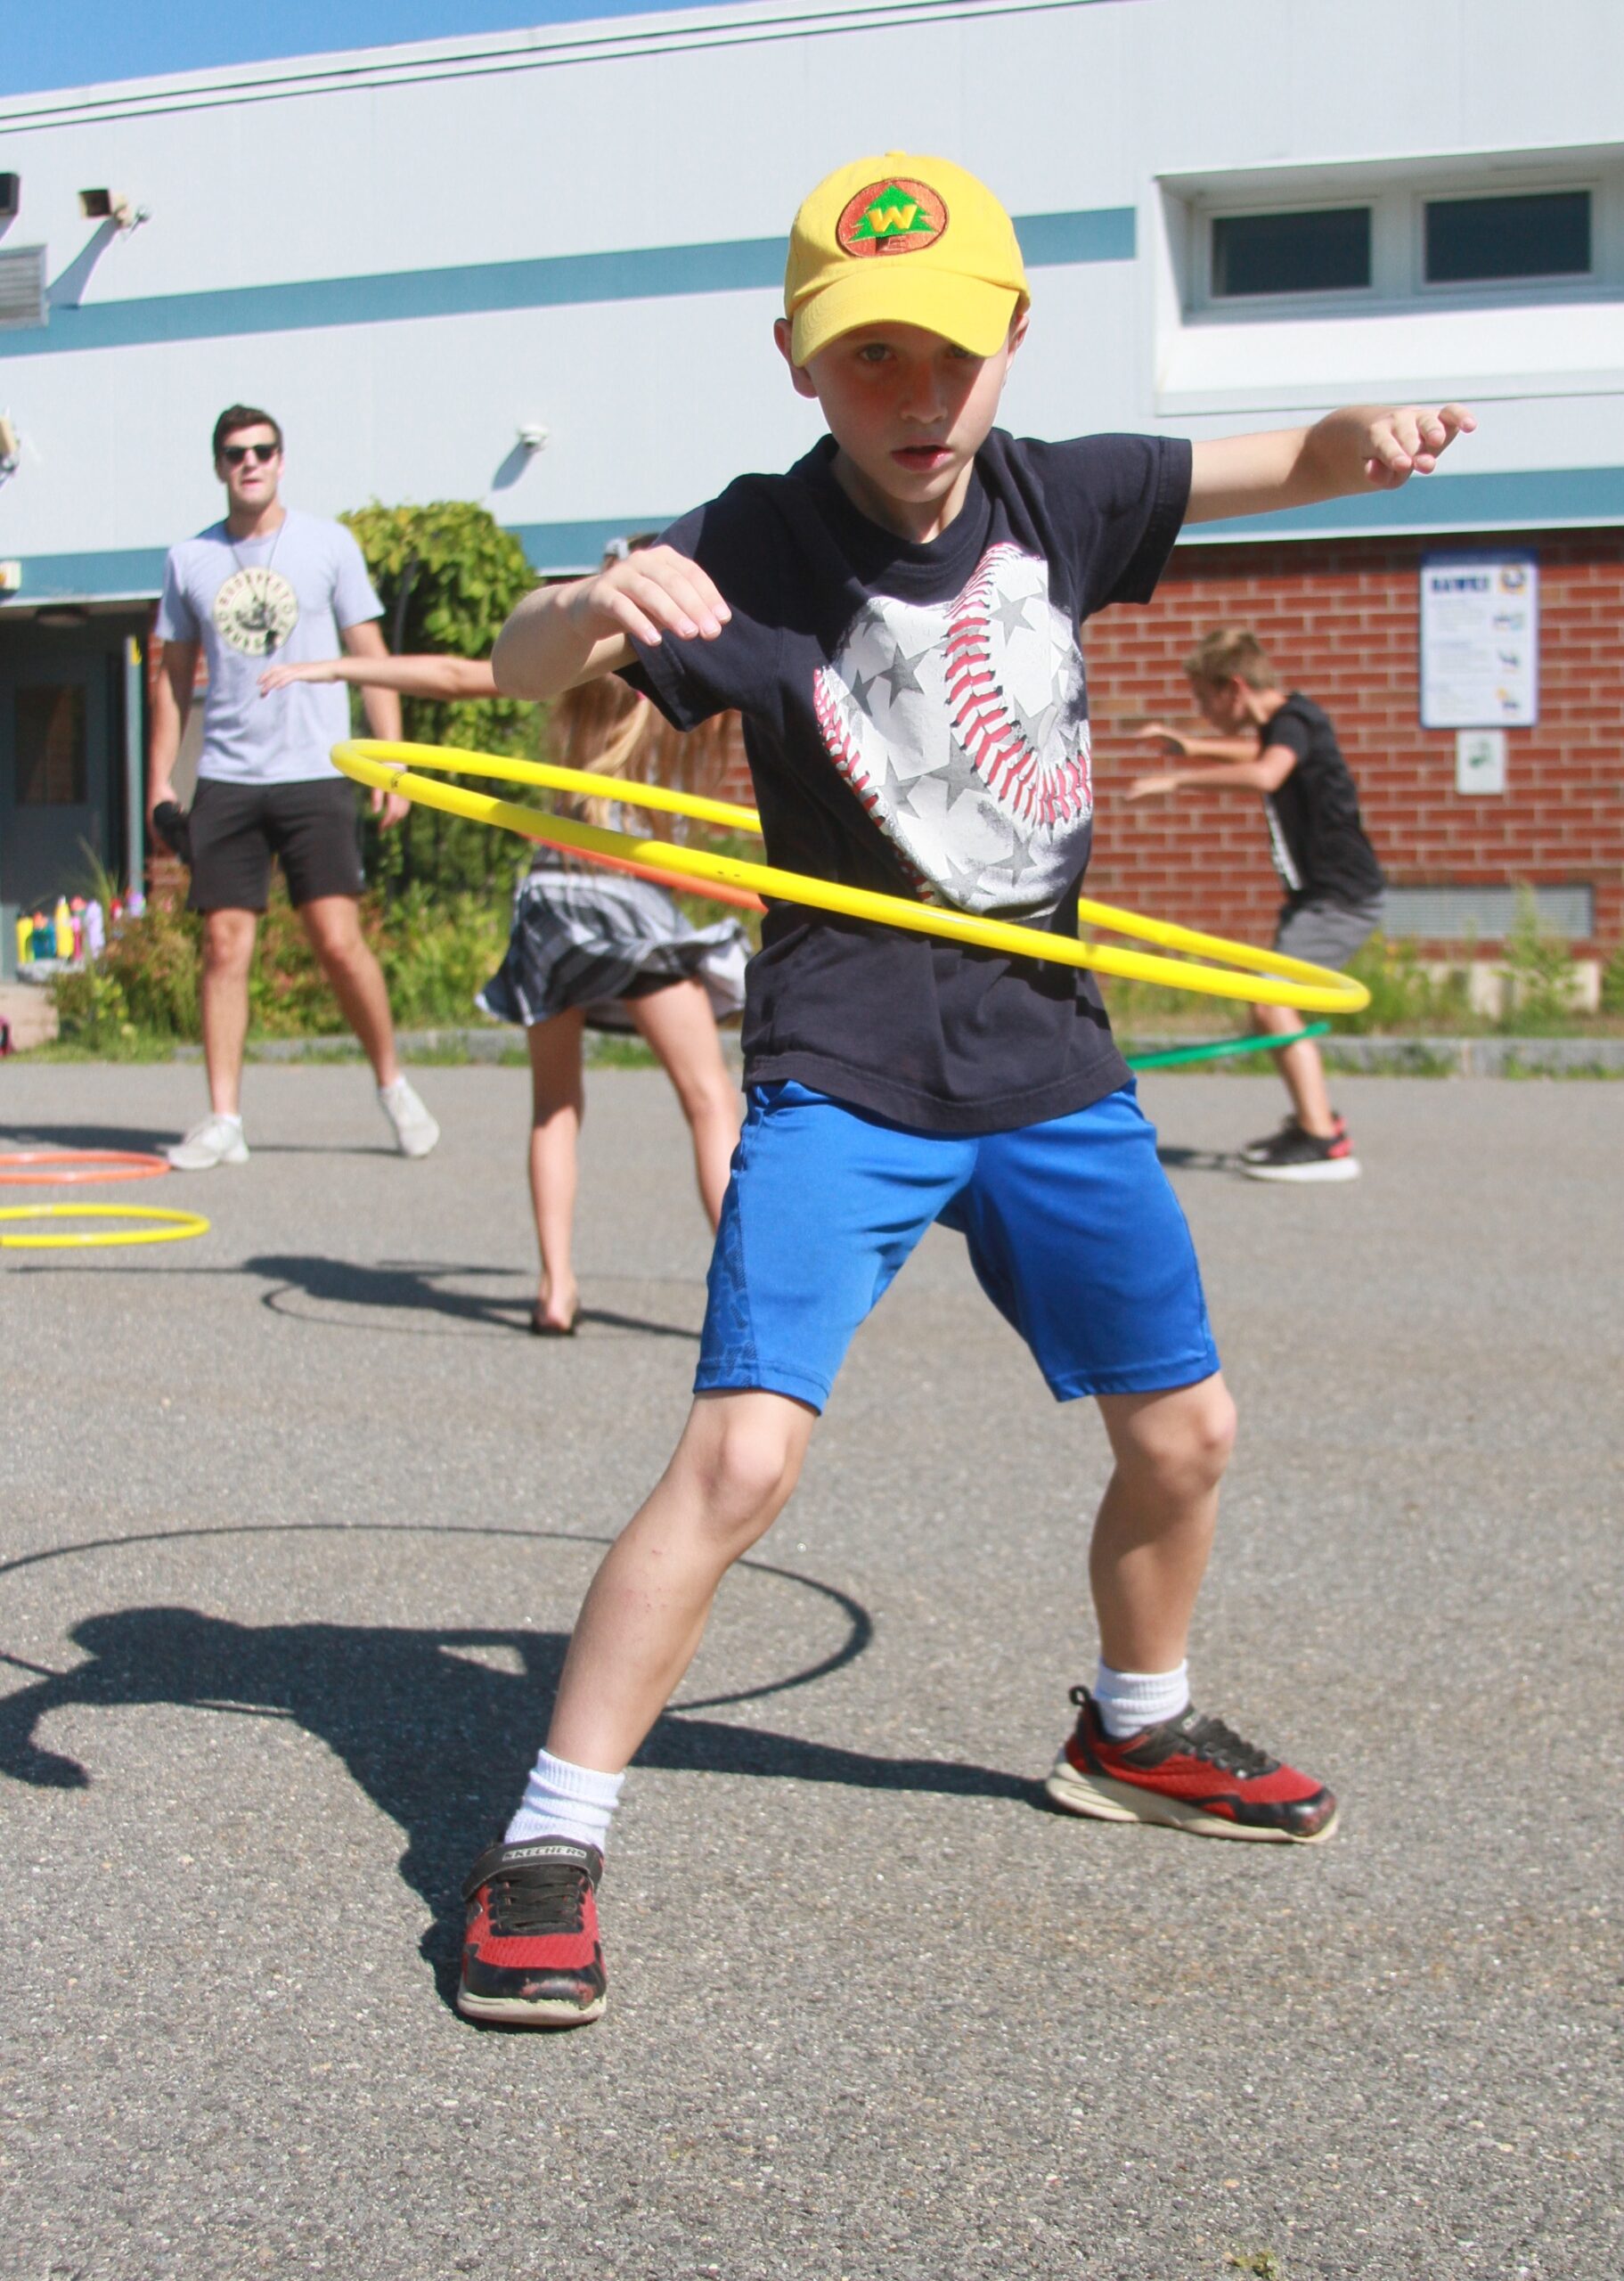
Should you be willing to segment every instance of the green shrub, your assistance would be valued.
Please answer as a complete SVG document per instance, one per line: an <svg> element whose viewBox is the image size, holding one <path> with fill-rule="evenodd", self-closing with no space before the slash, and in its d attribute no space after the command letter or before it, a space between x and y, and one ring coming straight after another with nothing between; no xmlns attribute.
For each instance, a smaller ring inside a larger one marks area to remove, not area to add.
<svg viewBox="0 0 1624 2281"><path fill-rule="evenodd" d="M1615 1016L1624 1015L1624 940L1614 947L1603 967L1600 983L1600 1007L1604 1013Z"/></svg>
<svg viewBox="0 0 1624 2281"><path fill-rule="evenodd" d="M57 976L52 990L63 1040L99 1051L118 1052L136 1032L148 1042L196 1042L201 1035L197 983L200 920L182 910L154 906L142 918L124 920L102 959L86 969ZM388 902L376 891L363 898L359 910L363 932L383 969L396 1021L404 1028L477 1022L473 995L499 964L508 928L506 902L481 893L433 895L420 884ZM249 1034L264 1037L342 1034L347 1026L279 879L261 923L249 985Z"/></svg>
<svg viewBox="0 0 1624 2281"><path fill-rule="evenodd" d="M1378 930L1350 961L1347 971L1370 990L1370 1005L1358 1014L1337 1018L1336 1027L1350 1034L1365 1034L1437 1028L1453 1031L1473 1026L1469 1008L1468 971L1463 968L1440 978L1427 973L1413 940L1390 938Z"/></svg>
<svg viewBox="0 0 1624 2281"><path fill-rule="evenodd" d="M1532 1034L1567 1027L1574 1012L1578 976L1567 940L1546 929L1540 920L1535 895L1529 887L1517 887L1514 920L1504 944L1505 1000L1498 1027L1506 1034Z"/></svg>
<svg viewBox="0 0 1624 2281"><path fill-rule="evenodd" d="M520 544L483 508L471 503L445 502L391 508L376 503L342 517L359 542L384 609L384 631L391 650L488 658L505 618L536 581ZM402 822L384 831L369 814L363 831L367 873L391 900L416 887L439 891L491 891L505 886L514 869L514 842L500 830L415 805ZM401 701L405 740L534 758L539 756L545 713L538 707L498 698L451 704L407 698ZM482 780L448 778L526 805L543 805L548 796ZM367 733L359 694L351 707L357 734Z"/></svg>

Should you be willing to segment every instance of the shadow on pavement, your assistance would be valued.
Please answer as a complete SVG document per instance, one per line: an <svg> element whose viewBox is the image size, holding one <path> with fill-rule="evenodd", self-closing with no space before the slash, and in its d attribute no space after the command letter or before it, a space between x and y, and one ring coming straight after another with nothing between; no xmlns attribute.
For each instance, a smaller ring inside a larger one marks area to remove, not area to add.
<svg viewBox="0 0 1624 2281"><path fill-rule="evenodd" d="M312 1318L285 1302L295 1291L318 1302L354 1307L424 1312L500 1329L528 1331L532 1297L499 1297L442 1288L445 1279L511 1278L514 1270L437 1263L385 1262L374 1266L315 1255L249 1257L238 1271L260 1275L273 1286L260 1297L260 1304L272 1312L299 1320L321 1320L325 1327L377 1330L376 1323L335 1324L331 1318ZM577 1317L578 1326L687 1340L697 1345L700 1333L695 1329L583 1304Z"/></svg>
<svg viewBox="0 0 1624 2281"><path fill-rule="evenodd" d="M1234 1173L1237 1168L1237 1159L1232 1151L1204 1149L1163 1143L1158 1143L1157 1153L1159 1161L1165 1169Z"/></svg>
<svg viewBox="0 0 1624 2281"><path fill-rule="evenodd" d="M69 1635L89 1660L67 1674L47 1674L0 1701L0 1773L37 1788L86 1789L90 1778L79 1762L35 1742L39 1722L63 1707L176 1705L234 1715L291 1719L329 1746L371 1799L407 1833L399 1870L434 1916L420 1946L445 2002L454 1994L461 1933L461 1881L476 1855L506 1823L543 1735L567 1640L561 1632L452 1629L428 1631L320 1623L255 1626L162 1605L89 1616ZM1042 1803L1041 1785L993 1769L927 1759L886 1758L690 1714L667 1713L639 1753L639 1764L676 1772L730 1774ZM495 1654L512 1668L494 1668L477 1658Z"/></svg>

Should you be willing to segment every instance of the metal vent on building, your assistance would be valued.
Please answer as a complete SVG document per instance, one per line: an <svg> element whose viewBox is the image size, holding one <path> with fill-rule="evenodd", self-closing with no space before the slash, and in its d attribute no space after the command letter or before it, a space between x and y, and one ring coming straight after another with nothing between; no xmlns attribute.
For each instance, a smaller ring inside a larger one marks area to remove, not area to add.
<svg viewBox="0 0 1624 2281"><path fill-rule="evenodd" d="M1386 895L1383 929L1389 936L1463 943L1504 941L1515 924L1519 891L1513 887L1389 887ZM1594 931L1594 889L1587 886L1539 887L1532 890L1539 922L1544 929L1571 940L1589 940Z"/></svg>
<svg viewBox="0 0 1624 2281"><path fill-rule="evenodd" d="M45 247L24 247L12 249L0 249L0 331L43 327L47 322Z"/></svg>

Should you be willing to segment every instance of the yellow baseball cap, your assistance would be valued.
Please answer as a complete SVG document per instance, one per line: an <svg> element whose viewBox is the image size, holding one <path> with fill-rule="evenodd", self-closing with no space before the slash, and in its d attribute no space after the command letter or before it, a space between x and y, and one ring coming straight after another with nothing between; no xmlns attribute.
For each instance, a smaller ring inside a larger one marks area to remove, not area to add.
<svg viewBox="0 0 1624 2281"><path fill-rule="evenodd" d="M843 333L877 323L910 323L939 334L976 356L991 356L1003 344L1017 310L1030 299L1020 249L1009 215L982 182L950 161L894 151L852 162L827 178L802 203L792 227L785 286L785 310L790 322L793 361L799 366Z"/></svg>

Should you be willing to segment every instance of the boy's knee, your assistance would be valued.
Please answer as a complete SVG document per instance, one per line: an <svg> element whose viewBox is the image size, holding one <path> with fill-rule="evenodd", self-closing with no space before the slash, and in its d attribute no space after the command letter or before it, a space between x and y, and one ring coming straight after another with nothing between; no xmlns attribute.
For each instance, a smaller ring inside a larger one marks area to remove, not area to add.
<svg viewBox="0 0 1624 2281"><path fill-rule="evenodd" d="M782 1507L797 1481L811 1419L803 1426L796 1406L771 1396L753 1401L702 1405L696 1410L690 1458L699 1476L705 1505L725 1529L764 1527Z"/></svg>
<svg viewBox="0 0 1624 2281"><path fill-rule="evenodd" d="M1134 1441L1143 1459L1160 1476L1211 1487L1220 1479L1234 1449L1237 1425L1235 1403L1221 1378L1214 1378L1167 1398L1136 1418Z"/></svg>

